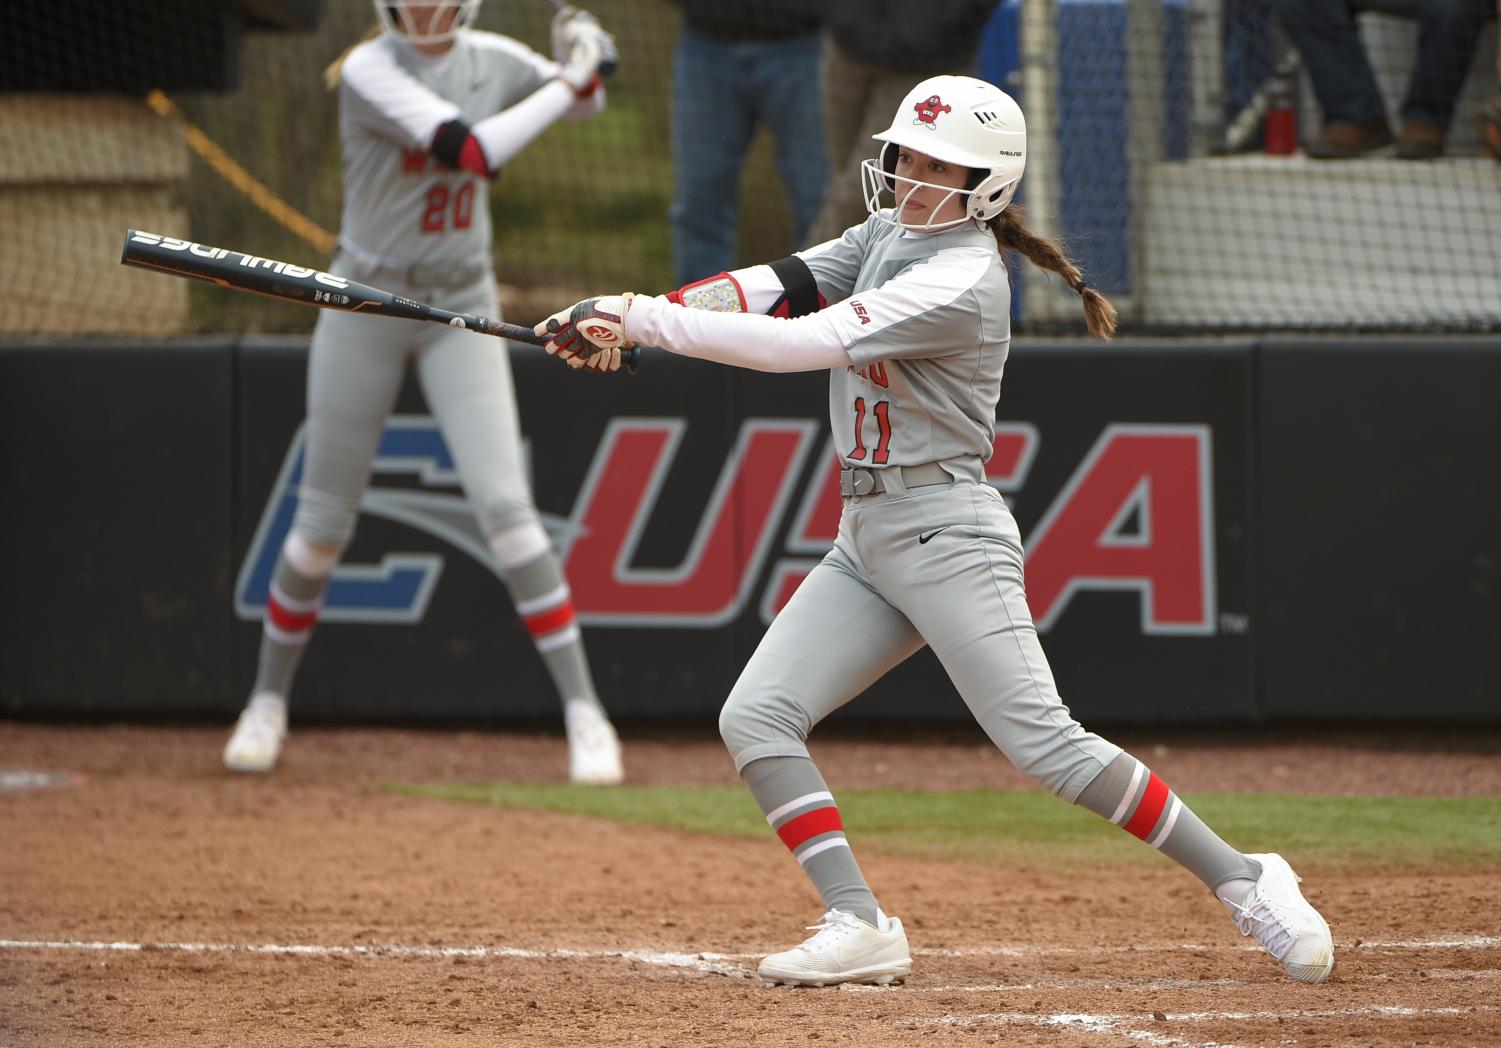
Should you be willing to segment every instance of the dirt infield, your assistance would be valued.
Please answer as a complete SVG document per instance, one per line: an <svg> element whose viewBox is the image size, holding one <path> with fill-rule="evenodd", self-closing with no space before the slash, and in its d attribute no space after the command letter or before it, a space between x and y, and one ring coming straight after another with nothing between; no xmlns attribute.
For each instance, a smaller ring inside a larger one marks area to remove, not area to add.
<svg viewBox="0 0 1501 1048"><path fill-rule="evenodd" d="M1309 894L1334 925L1339 967L1328 985L1298 986L1237 935L1214 900L1188 876L1167 866L1036 871L863 855L876 893L907 921L916 965L904 988L767 991L748 975L759 953L793 943L820 906L780 844L630 827L582 817L467 806L389 793L381 782L559 778L564 744L555 734L328 729L296 732L274 778L232 777L217 764L223 729L146 727L80 728L0 722L0 769L80 773L82 783L0 795L0 1046L507 1045L1042 1045L1111 1046L1501 1044L1501 869L1342 872L1301 867ZM1498 737L1457 734L1403 740L1375 734L1310 743L1283 738L1120 737L1180 791L1253 789L1332 793L1501 794ZM874 737L827 740L814 748L834 788L855 786L1014 787L1022 782L977 735L959 731L888 745ZM717 740L687 731L668 738L628 738L628 768L635 782L734 782Z"/></svg>

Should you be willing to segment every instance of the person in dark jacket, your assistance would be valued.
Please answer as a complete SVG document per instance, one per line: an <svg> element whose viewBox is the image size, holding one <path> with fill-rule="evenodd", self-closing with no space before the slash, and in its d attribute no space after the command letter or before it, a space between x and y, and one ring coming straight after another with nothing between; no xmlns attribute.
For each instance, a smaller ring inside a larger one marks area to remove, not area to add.
<svg viewBox="0 0 1501 1048"><path fill-rule="evenodd" d="M871 136L882 130L914 81L930 75L970 72L978 39L999 0L835 0L823 4L825 33L821 87L825 144L829 160L829 179L822 206L808 242L813 245L836 237L867 213L860 195L859 164L871 156Z"/></svg>
<svg viewBox="0 0 1501 1048"><path fill-rule="evenodd" d="M675 189L669 214L676 282L682 285L734 268L740 175L758 125L765 124L774 138L776 164L787 190L793 226L793 247L801 245L819 209L827 173L819 105L812 87L820 81L820 6L795 0L759 0L754 4L726 4L719 0L672 0L684 16L673 63L671 90L672 143Z"/></svg>

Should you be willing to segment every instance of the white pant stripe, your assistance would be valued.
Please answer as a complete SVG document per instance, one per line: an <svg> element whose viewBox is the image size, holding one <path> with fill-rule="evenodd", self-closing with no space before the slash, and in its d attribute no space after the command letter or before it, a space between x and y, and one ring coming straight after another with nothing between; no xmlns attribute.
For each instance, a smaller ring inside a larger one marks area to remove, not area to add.
<svg viewBox="0 0 1501 1048"><path fill-rule="evenodd" d="M1135 794L1145 770L1145 766L1141 762L1137 761L1130 783L1110 821L1119 826L1125 817L1130 803Z"/></svg>
<svg viewBox="0 0 1501 1048"><path fill-rule="evenodd" d="M830 791L818 791L801 796L780 806L765 816L769 825L775 827L777 821L794 810L821 801L834 802Z"/></svg>
<svg viewBox="0 0 1501 1048"><path fill-rule="evenodd" d="M280 607L295 614L305 614L317 611L321 603L321 598L315 598L311 600L295 600L287 596L273 580L270 586L270 595Z"/></svg>
<svg viewBox="0 0 1501 1048"><path fill-rule="evenodd" d="M526 617L562 605L570 598L570 592L566 583L538 597L516 603L515 608L519 615Z"/></svg>
<svg viewBox="0 0 1501 1048"><path fill-rule="evenodd" d="M1154 848L1160 848L1162 844L1169 835L1182 808L1182 801L1174 794L1168 816L1161 830L1149 843Z"/></svg>
<svg viewBox="0 0 1501 1048"><path fill-rule="evenodd" d="M846 837L842 833L838 836L828 839L813 845L796 854L795 857L800 865L804 865L816 855L833 848L840 847L849 847Z"/></svg>
<svg viewBox="0 0 1501 1048"><path fill-rule="evenodd" d="M549 652L580 640L581 636L580 630L576 624L571 624L566 628L544 636L535 640L536 649L541 652Z"/></svg>

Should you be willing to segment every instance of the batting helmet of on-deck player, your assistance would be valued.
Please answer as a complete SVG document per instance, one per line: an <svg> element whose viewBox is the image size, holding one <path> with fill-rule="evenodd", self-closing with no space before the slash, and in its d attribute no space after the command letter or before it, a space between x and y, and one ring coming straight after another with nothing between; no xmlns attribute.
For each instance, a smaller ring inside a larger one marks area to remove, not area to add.
<svg viewBox="0 0 1501 1048"><path fill-rule="evenodd" d="M477 15L482 0L373 0L376 12L385 31L410 43L425 44L442 43L451 40L461 31L472 25ZM418 32L419 24L413 13L413 8L432 8L433 12L424 32ZM434 31L433 27L442 25L449 9L456 12L449 27L442 31Z"/></svg>
<svg viewBox="0 0 1501 1048"><path fill-rule="evenodd" d="M977 172L964 187L949 192L967 196L966 217L983 222L997 216L1012 201L1025 167L1026 140L1025 121L1020 107L1007 93L984 81L967 76L939 75L920 82L905 96L889 128L871 137L883 143L879 157L862 162L862 186L868 211L896 225L899 207L889 216L882 213L882 191L899 195L898 186L950 189L910 179L897 179L894 174L899 147L910 148L951 165L961 165ZM934 230L949 228L966 219L933 225ZM924 231L928 226L903 226L916 231Z"/></svg>

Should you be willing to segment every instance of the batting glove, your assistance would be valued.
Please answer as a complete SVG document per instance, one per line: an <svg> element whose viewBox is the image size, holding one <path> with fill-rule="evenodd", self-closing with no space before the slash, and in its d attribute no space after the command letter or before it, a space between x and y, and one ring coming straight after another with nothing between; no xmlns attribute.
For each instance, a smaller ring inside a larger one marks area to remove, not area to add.
<svg viewBox="0 0 1501 1048"><path fill-rule="evenodd" d="M582 368L602 372L611 372L620 369L623 352L635 344L625 337L625 322L634 294L627 292L619 295L593 297L582 301L549 317L533 329L538 336L547 336L546 351L561 358L572 368Z"/></svg>
<svg viewBox="0 0 1501 1048"><path fill-rule="evenodd" d="M560 64L559 77L569 84L580 98L587 97L597 88L600 77L613 71L617 53L614 38L602 28L594 17L586 12L565 8L553 22L553 48ZM560 24L558 18L571 11L569 17Z"/></svg>

